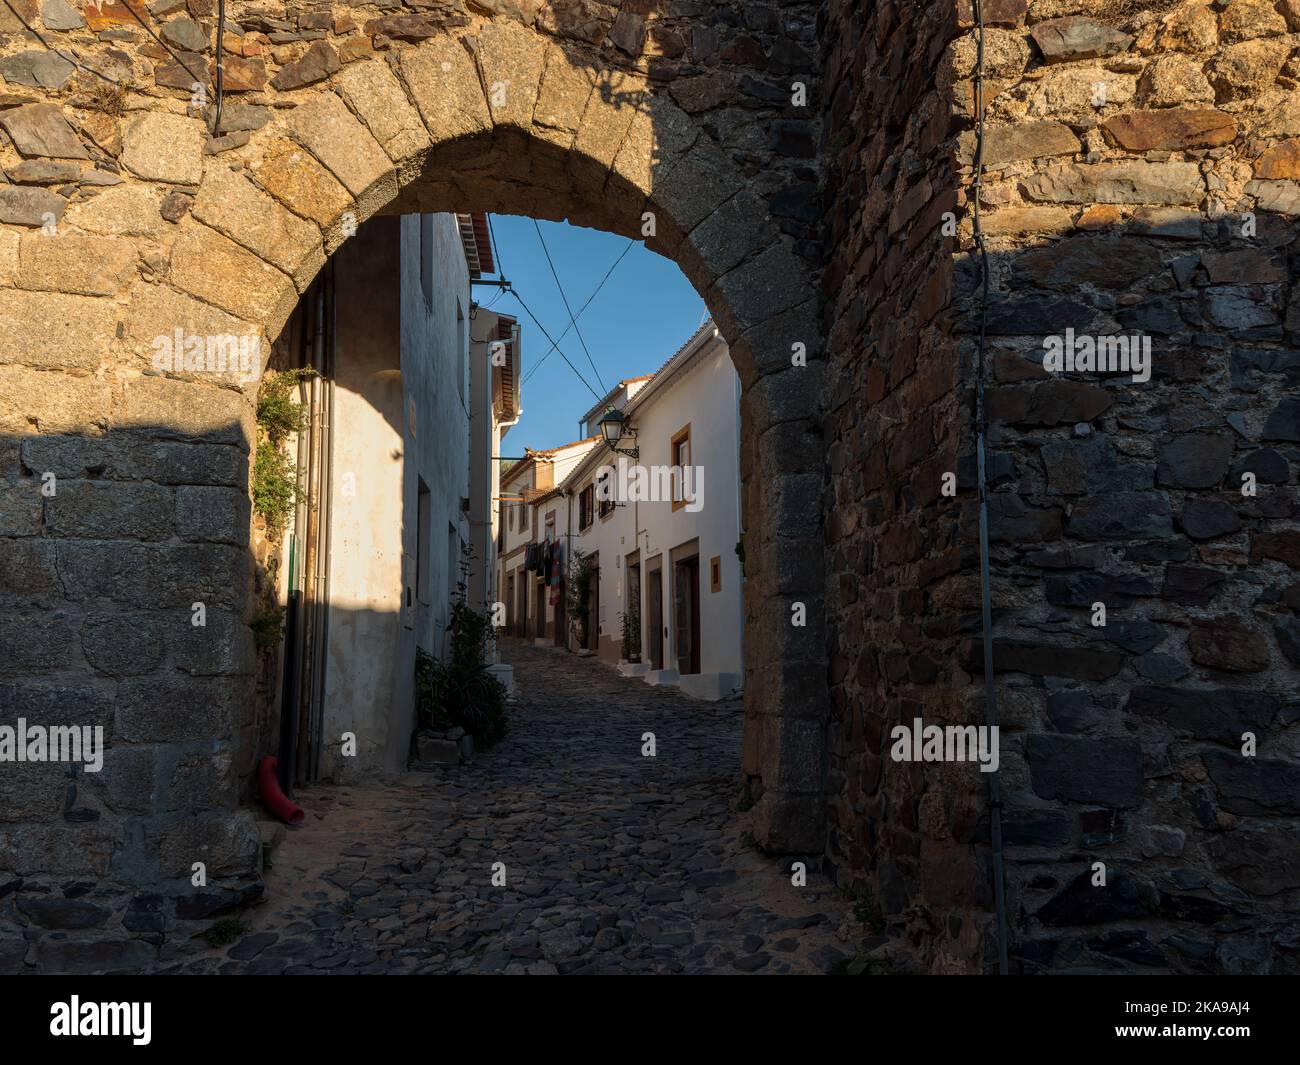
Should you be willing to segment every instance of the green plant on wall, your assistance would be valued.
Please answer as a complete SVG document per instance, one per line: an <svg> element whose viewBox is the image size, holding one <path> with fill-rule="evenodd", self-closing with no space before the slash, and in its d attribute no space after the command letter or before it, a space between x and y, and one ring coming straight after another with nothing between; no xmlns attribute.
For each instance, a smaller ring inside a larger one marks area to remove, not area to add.
<svg viewBox="0 0 1300 1065"><path fill-rule="evenodd" d="M256 646L261 647L273 645L279 641L285 612L283 607L273 605L267 607L254 617L250 625Z"/></svg>
<svg viewBox="0 0 1300 1065"><path fill-rule="evenodd" d="M276 373L263 383L257 406L258 441L255 453L252 478L254 509L264 519L269 534L274 538L282 531L297 498L297 474L295 462L282 448L290 434L302 429L307 408L293 402L292 391L299 381L316 373L310 369L295 369Z"/></svg>
<svg viewBox="0 0 1300 1065"><path fill-rule="evenodd" d="M586 647L588 633L588 611L596 570L595 562L586 556L580 549L574 548L571 553L565 584L565 603L567 615L574 627L579 646Z"/></svg>

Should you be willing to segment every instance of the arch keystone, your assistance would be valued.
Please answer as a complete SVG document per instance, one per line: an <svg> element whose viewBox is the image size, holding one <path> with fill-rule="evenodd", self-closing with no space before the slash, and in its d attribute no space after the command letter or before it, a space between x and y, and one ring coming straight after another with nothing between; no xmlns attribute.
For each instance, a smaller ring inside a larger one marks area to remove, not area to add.
<svg viewBox="0 0 1300 1065"><path fill-rule="evenodd" d="M403 53L400 63L400 72L434 144L490 130L493 125L474 60L459 41L451 38L436 38Z"/></svg>
<svg viewBox="0 0 1300 1065"><path fill-rule="evenodd" d="M544 58L545 62L533 115L534 135L547 142L567 151L571 147L593 89L594 80L589 70L573 59L558 45L548 44Z"/></svg>
<svg viewBox="0 0 1300 1065"><path fill-rule="evenodd" d="M515 128L525 132L530 132L545 60L546 46L542 38L516 23L503 22L487 24L479 33L477 57L493 120L496 125ZM497 85L503 87L500 105L495 102Z"/></svg>

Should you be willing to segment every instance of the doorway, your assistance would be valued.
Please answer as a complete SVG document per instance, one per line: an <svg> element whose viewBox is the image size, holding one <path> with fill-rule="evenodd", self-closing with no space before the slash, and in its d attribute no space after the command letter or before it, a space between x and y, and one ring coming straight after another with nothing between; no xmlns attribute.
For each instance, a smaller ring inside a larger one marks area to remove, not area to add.
<svg viewBox="0 0 1300 1065"><path fill-rule="evenodd" d="M683 675L696 674L701 670L701 659L699 559L697 555L674 562L674 600L675 658L678 672Z"/></svg>
<svg viewBox="0 0 1300 1065"><path fill-rule="evenodd" d="M663 605L662 568L661 559L657 558L647 564L646 581L646 591L648 596L646 629L643 639L643 645L649 653L651 670L661 670L663 666L663 639L666 634L664 628Z"/></svg>
<svg viewBox="0 0 1300 1065"><path fill-rule="evenodd" d="M593 555L591 565L591 581L588 605L587 640L587 649L594 651L599 651L599 613L600 591L600 575L598 555Z"/></svg>
<svg viewBox="0 0 1300 1065"><path fill-rule="evenodd" d="M631 662L641 662L643 643L641 629L641 567L636 554L629 556L625 566L627 578L626 614L631 633L625 653L626 659Z"/></svg>

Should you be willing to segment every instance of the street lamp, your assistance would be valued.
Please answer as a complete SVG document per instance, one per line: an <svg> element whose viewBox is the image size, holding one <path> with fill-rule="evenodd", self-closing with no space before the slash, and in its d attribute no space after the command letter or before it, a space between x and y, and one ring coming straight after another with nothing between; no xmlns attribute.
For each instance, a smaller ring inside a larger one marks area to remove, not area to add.
<svg viewBox="0 0 1300 1065"><path fill-rule="evenodd" d="M606 444L615 452L626 455L635 459L639 459L639 448L620 448L616 445L626 436L635 436L635 429L625 418L621 411L611 408L598 422Z"/></svg>

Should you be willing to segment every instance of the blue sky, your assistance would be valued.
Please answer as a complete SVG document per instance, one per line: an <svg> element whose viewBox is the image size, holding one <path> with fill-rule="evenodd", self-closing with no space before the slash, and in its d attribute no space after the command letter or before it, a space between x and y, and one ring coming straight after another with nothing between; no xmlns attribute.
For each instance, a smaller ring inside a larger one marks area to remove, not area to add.
<svg viewBox="0 0 1300 1065"><path fill-rule="evenodd" d="M579 315L576 323L606 390L621 379L653 372L691 336L701 323L705 304L675 264L636 243L631 247L585 311ZM523 340L523 417L507 436L504 451L521 455L523 447L548 448L577 439L579 418L597 401L556 351L546 354L551 344L512 295L504 293L491 307L520 318ZM604 394L575 329L560 337L570 318L548 265L532 219L494 214L492 220L502 270L567 358L598 393ZM628 244L628 238L562 223L538 222L570 307L577 312ZM475 285L474 296L485 306L494 300L497 290Z"/></svg>

